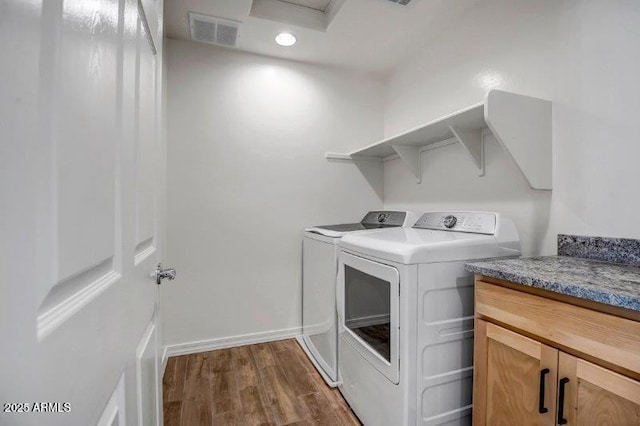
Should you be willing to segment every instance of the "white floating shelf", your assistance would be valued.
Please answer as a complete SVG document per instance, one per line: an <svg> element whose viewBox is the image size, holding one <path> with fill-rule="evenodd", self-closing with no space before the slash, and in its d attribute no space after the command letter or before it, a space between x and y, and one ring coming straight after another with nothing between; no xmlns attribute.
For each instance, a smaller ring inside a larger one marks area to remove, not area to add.
<svg viewBox="0 0 640 426"><path fill-rule="evenodd" d="M381 159L396 153L408 167L420 183L421 173L420 148L455 137L464 147L473 163L478 169L480 176L484 175L484 152L482 138L482 129L489 128L499 142L515 162L532 189L551 190L552 154L552 102L545 100L498 90L491 90L483 103L479 103L403 133L383 140L347 154L326 153L326 158L361 160Z"/></svg>

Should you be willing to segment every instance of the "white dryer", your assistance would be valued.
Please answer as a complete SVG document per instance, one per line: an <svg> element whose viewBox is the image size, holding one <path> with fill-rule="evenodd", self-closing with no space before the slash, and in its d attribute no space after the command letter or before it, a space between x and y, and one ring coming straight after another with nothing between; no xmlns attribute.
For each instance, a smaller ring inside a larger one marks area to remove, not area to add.
<svg viewBox="0 0 640 426"><path fill-rule="evenodd" d="M412 228L346 235L340 241L337 287L339 326L339 351L341 382L339 389L356 414L366 426L387 425L470 425L472 402L474 287L474 276L464 270L464 263L477 259L520 256L519 238L514 224L496 213L480 212L430 212L424 214Z"/></svg>
<svg viewBox="0 0 640 426"><path fill-rule="evenodd" d="M372 211L367 213L359 223L332 225L314 226L305 229L303 241L303 321L303 335L298 339L300 344L324 379L329 385L335 387L338 383L338 374L336 296L336 286L338 243L342 236L353 233L373 232L375 230L412 226L418 218L417 214L407 211Z"/></svg>

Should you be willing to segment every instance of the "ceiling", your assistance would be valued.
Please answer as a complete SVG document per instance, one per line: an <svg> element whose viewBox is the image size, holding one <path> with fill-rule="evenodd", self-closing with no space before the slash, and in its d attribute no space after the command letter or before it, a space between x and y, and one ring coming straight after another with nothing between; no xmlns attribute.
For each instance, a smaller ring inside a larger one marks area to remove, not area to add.
<svg viewBox="0 0 640 426"><path fill-rule="evenodd" d="M450 25L454 18L474 6L479 0L414 0L406 7L384 0L347 0L334 18L326 32L303 28L250 16L252 0L165 0L165 33L171 39L190 40L188 13L191 11L207 15L241 21L237 48L242 50L265 55L386 75L391 72L419 49L425 49L443 27ZM274 37L281 31L293 32L299 41L292 47L281 47L274 42ZM295 3L318 9L326 8L327 0L287 0L287 3Z"/></svg>

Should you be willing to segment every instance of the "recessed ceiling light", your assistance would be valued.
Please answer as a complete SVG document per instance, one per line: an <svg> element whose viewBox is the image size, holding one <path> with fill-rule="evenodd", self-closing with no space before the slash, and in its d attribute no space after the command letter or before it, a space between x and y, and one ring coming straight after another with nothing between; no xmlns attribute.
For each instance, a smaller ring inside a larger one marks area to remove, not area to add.
<svg viewBox="0 0 640 426"><path fill-rule="evenodd" d="M294 45L297 41L295 36L290 33L285 32L278 34L275 38L276 43L282 46L288 47Z"/></svg>

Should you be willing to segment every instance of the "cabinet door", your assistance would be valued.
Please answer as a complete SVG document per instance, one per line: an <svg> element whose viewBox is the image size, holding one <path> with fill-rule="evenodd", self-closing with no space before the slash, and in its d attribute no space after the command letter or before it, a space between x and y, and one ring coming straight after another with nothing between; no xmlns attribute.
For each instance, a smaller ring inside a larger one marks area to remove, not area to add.
<svg viewBox="0 0 640 426"><path fill-rule="evenodd" d="M559 391L564 386L564 392L559 392L558 411L558 424L587 426L592 425L640 425L640 382L634 380L576 357L560 352L559 359Z"/></svg>
<svg viewBox="0 0 640 426"><path fill-rule="evenodd" d="M474 398L473 417L475 426L486 425L494 426L501 425L553 425L555 420L557 367L558 359L558 351L539 342L482 320L476 319L474 363Z"/></svg>

